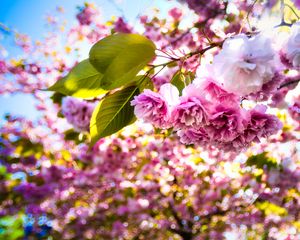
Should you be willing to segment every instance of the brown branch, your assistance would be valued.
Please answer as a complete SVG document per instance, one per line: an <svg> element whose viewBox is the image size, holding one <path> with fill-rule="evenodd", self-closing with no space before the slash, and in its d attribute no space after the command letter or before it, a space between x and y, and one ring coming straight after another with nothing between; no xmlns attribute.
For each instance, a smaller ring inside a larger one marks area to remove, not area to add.
<svg viewBox="0 0 300 240"><path fill-rule="evenodd" d="M184 226L182 223L182 221L180 217L179 217L172 204L170 202L169 204L169 209L170 209L172 214L175 219L177 224L178 224L179 227L183 228Z"/></svg>
<svg viewBox="0 0 300 240"><path fill-rule="evenodd" d="M174 44L178 41L182 40L186 35L190 33L191 29L195 27L194 26L190 28L189 28L183 33L178 37L174 39L171 41L170 42L170 43L165 45L160 48L162 49L166 49L169 45L173 45Z"/></svg>
<svg viewBox="0 0 300 240"><path fill-rule="evenodd" d="M168 230L181 236L183 240L192 240L193 238L193 233L189 231L178 229L173 229L169 227Z"/></svg>
<svg viewBox="0 0 300 240"><path fill-rule="evenodd" d="M299 83L300 81L300 79L296 79L298 80L293 80L289 82L283 83L283 84L279 86L278 90L284 87L286 87L292 85L296 83Z"/></svg>
<svg viewBox="0 0 300 240"><path fill-rule="evenodd" d="M211 44L207 47L203 49L192 52L189 53L182 57L178 58L173 58L171 61L156 65L148 65L151 66L153 68L164 66L166 66L170 64L174 63L178 61L183 61L181 60L189 58L195 55L202 55L207 51L216 47L220 47L222 46L224 41L220 42Z"/></svg>
<svg viewBox="0 0 300 240"><path fill-rule="evenodd" d="M211 49L216 47L220 47L222 46L224 41L217 43L213 43L209 46L203 49L196 51L190 53L185 56L188 58L195 55L199 54L201 55L205 53L207 51Z"/></svg>

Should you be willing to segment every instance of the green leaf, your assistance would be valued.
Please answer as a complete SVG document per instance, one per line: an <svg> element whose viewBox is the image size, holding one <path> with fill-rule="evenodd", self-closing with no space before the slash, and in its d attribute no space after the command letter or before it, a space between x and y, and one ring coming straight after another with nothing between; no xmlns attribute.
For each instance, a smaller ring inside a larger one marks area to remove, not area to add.
<svg viewBox="0 0 300 240"><path fill-rule="evenodd" d="M268 238L269 231L267 230L265 230L262 236L261 240L267 240Z"/></svg>
<svg viewBox="0 0 300 240"><path fill-rule="evenodd" d="M92 144L96 143L99 139L103 137L108 136L120 130L124 127L130 124L135 120L134 109L130 104L131 100L133 100L133 97L139 93L139 88L136 86L130 86L105 97L99 104L98 104L93 113L90 123L90 132L92 140Z"/></svg>
<svg viewBox="0 0 300 240"><path fill-rule="evenodd" d="M56 92L49 98L52 99L53 103L59 104L60 105L62 104L62 100L65 96L65 95L58 92Z"/></svg>
<svg viewBox="0 0 300 240"><path fill-rule="evenodd" d="M139 87L139 91L141 92L145 89L149 89L153 90L154 86L152 80L148 76L144 75L139 75L134 78L132 83L130 83L125 87L130 86L137 86Z"/></svg>
<svg viewBox="0 0 300 240"><path fill-rule="evenodd" d="M250 156L247 160L246 163L246 165L251 166L255 166L258 168L263 169L265 165L268 169L274 168L277 168L278 166L276 159L272 158L267 156L268 153L267 152L263 152L263 153L255 155Z"/></svg>
<svg viewBox="0 0 300 240"><path fill-rule="evenodd" d="M23 157L27 157L37 155L35 154L39 154L40 155L43 151L43 146L41 143L37 143L31 142L30 140L23 138L25 139L19 139L13 143L16 145L15 152L17 154Z"/></svg>
<svg viewBox="0 0 300 240"><path fill-rule="evenodd" d="M80 133L77 132L72 129L70 129L64 132L64 139L67 140L77 140L79 136Z"/></svg>
<svg viewBox="0 0 300 240"><path fill-rule="evenodd" d="M74 131L74 129L70 129L64 132L64 139L69 141L73 141L77 144L81 144L80 143L85 141L86 140L86 136L85 134Z"/></svg>
<svg viewBox="0 0 300 240"><path fill-rule="evenodd" d="M181 95L183 88L184 90L185 84L184 82L185 80L183 73L182 73L179 71L177 71L172 78L171 83L172 84L177 87L177 88Z"/></svg>
<svg viewBox="0 0 300 240"><path fill-rule="evenodd" d="M194 73L190 71L189 71L185 73L185 81L186 85L188 85L193 82L193 81L195 78L195 73Z"/></svg>
<svg viewBox="0 0 300 240"><path fill-rule="evenodd" d="M0 219L0 239L11 240L24 239L22 238L24 235L23 224L24 214L20 213L19 214L11 216L5 216L1 218Z"/></svg>
<svg viewBox="0 0 300 240"><path fill-rule="evenodd" d="M104 74L99 73L90 63L88 59L86 59L79 63L71 70L67 76L61 79L47 90L58 92L65 95L81 98L89 98L96 97L107 92L107 91L101 88L101 82Z"/></svg>
<svg viewBox="0 0 300 240"><path fill-rule="evenodd" d="M101 83L101 88L109 90L114 89L126 85L134 80L134 78L138 73L155 55L155 46L152 41L143 36L136 34L115 34L103 39L98 42L91 48L89 58L91 63L97 70L103 74L103 77Z"/></svg>
<svg viewBox="0 0 300 240"><path fill-rule="evenodd" d="M3 175L5 175L6 171L6 167L4 165L0 165L0 176Z"/></svg>
<svg viewBox="0 0 300 240"><path fill-rule="evenodd" d="M131 187L127 187L129 188L124 189L124 194L126 198L134 198L135 194L135 190Z"/></svg>

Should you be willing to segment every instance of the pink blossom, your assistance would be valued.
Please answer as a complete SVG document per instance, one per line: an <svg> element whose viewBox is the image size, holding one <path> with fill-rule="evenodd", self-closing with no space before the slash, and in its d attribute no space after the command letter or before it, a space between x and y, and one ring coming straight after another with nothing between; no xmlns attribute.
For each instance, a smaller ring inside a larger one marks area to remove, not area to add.
<svg viewBox="0 0 300 240"><path fill-rule="evenodd" d="M288 110L289 110L289 114L290 114L292 118L300 124L300 97L299 97L296 99L295 100L294 104L290 106Z"/></svg>
<svg viewBox="0 0 300 240"><path fill-rule="evenodd" d="M207 128L207 131L209 135L212 139L217 141L228 142L233 140L243 129L244 128L243 123L244 119L243 118L242 112L241 110L237 108L233 108L229 106L223 105L219 104L221 105L217 105L213 111L210 116L210 124Z"/></svg>
<svg viewBox="0 0 300 240"><path fill-rule="evenodd" d="M72 124L73 125L75 130L80 131L88 131L89 129L89 124L90 120L95 104L84 101L70 97L67 97L63 99L62 106L62 112L66 118L68 122Z"/></svg>
<svg viewBox="0 0 300 240"><path fill-rule="evenodd" d="M143 119L146 122L152 123L154 126L164 128L168 128L170 125L168 121L169 120L168 115L168 106L165 100L160 94L147 89L143 91L143 93L135 97L133 101L131 103L132 106L135 106L134 111L135 115L139 118Z"/></svg>
<svg viewBox="0 0 300 240"><path fill-rule="evenodd" d="M195 128L188 128L190 129L179 130L177 133L180 138L181 143L188 145L191 144L196 144L200 145L207 144L210 140L210 139L205 129L206 128L193 129Z"/></svg>
<svg viewBox="0 0 300 240"><path fill-rule="evenodd" d="M6 64L6 62L2 60L0 60L0 74L3 74L7 72L8 70Z"/></svg>
<svg viewBox="0 0 300 240"><path fill-rule="evenodd" d="M294 23L291 29L291 33L285 45L282 50L281 57L281 59L286 66L291 66L296 69L299 69L300 67L300 22L295 22L297 23Z"/></svg>
<svg viewBox="0 0 300 240"><path fill-rule="evenodd" d="M253 136L255 136L254 138L258 140L258 138L263 137L268 137L273 134L274 134L282 128L282 124L276 116L264 113L266 112L266 106L261 105L257 105L256 107L249 112L250 116L250 119L247 128L248 133L252 132Z"/></svg>
<svg viewBox="0 0 300 240"><path fill-rule="evenodd" d="M224 13L224 4L217 0L206 1L204 0L187 0L183 2L185 2L187 3L189 8L195 11L201 18L202 19L207 19L211 18L216 17L220 14Z"/></svg>
<svg viewBox="0 0 300 240"><path fill-rule="evenodd" d="M91 5L89 4L87 4L82 10L80 13L78 13L76 17L80 24L83 25L90 25L95 19L99 14L98 10Z"/></svg>
<svg viewBox="0 0 300 240"><path fill-rule="evenodd" d="M182 16L182 12L181 9L174 7L176 8L173 8L168 12L171 17L175 19L173 20L178 20L176 21L180 20L181 16Z"/></svg>
<svg viewBox="0 0 300 240"><path fill-rule="evenodd" d="M287 94L289 90L287 88L284 88L280 89L273 94L271 98L272 102L269 105L272 107L281 107L286 105L285 101L284 101Z"/></svg>
<svg viewBox="0 0 300 240"><path fill-rule="evenodd" d="M219 85L218 82L210 78L205 78L201 80L199 80L197 84L199 84L201 89L201 94L204 95L206 100L213 102L217 101L220 102L228 102L235 103L235 106L239 101L240 97L236 95L228 92Z"/></svg>
<svg viewBox="0 0 300 240"><path fill-rule="evenodd" d="M203 105L203 100L202 102L200 98L194 97L190 97L185 100L182 100L180 104L175 107L172 113L172 118L174 119L175 127L176 128L184 128L188 127L199 128L207 124L208 122L208 115L207 111Z"/></svg>
<svg viewBox="0 0 300 240"><path fill-rule="evenodd" d="M115 23L113 24L115 25L114 29L116 32L125 33L130 33L132 32L132 28L126 23L122 17L119 17Z"/></svg>
<svg viewBox="0 0 300 240"><path fill-rule="evenodd" d="M249 37L244 34L239 34L232 38L225 40L223 47L219 54L215 56L213 64L214 68L218 77L218 81L222 84L225 90L231 93L234 93L241 96L260 91L264 83L265 83L271 80L274 74L274 59L275 53L271 46L271 40L260 34L250 37Z"/></svg>
<svg viewBox="0 0 300 240"><path fill-rule="evenodd" d="M268 100L270 96L274 96L277 92L278 94L278 87L284 82L285 78L281 73L277 72L276 72L271 80L266 83L262 85L261 90L255 93L252 93L247 96L247 97L256 101L264 101Z"/></svg>
<svg viewBox="0 0 300 240"><path fill-rule="evenodd" d="M142 119L146 122L152 123L154 126L162 128L169 128L171 125L170 118L171 110L171 106L177 103L179 97L179 93L176 87L172 85L167 83L167 84L162 85L159 93L154 92L148 89L147 89L141 94L135 97L131 104L133 106L135 106L134 111L136 116Z"/></svg>

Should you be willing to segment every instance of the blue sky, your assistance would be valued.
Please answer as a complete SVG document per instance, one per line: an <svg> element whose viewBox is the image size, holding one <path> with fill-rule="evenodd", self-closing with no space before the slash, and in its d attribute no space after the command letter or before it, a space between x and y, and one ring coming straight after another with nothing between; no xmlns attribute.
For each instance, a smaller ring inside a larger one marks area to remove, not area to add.
<svg viewBox="0 0 300 240"><path fill-rule="evenodd" d="M64 17L68 22L75 21L75 15L77 12L76 6L83 6L85 0L0 0L0 22L13 29L16 29L18 32L30 35L32 39L40 39L48 31L45 27L45 16L52 13L56 8L57 6L61 6L65 9ZM158 0L115 0L115 5L112 0L90 0L89 2L95 3L96 5L101 7L104 19L109 19L113 16L121 15L121 9L125 17L129 22L134 23L138 14L145 13L146 10L151 8L156 7L165 12L169 7L174 5L176 1ZM34 99L29 95L15 94L11 96L0 96L0 119L7 113L25 116L35 120L38 116L38 112L34 108ZM14 46L11 38L7 37L0 40L0 45L4 46L8 51L10 55L18 54L17 50Z"/></svg>

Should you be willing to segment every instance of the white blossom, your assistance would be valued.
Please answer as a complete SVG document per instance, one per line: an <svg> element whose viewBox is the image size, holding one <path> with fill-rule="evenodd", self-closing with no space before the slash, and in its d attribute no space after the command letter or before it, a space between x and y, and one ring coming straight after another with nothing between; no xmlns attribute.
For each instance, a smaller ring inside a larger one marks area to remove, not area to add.
<svg viewBox="0 0 300 240"><path fill-rule="evenodd" d="M300 22L294 23L291 29L291 34L287 42L285 52L286 50L286 56L288 60L292 63L293 67L298 68L300 67Z"/></svg>
<svg viewBox="0 0 300 240"><path fill-rule="evenodd" d="M249 37L244 34L240 34L232 38L228 39L224 42L223 47L219 54L215 56L213 64L217 79L223 86L223 88L229 92L234 93L237 95L245 95L259 91L263 84L271 80L275 71L274 65L275 53L271 45L271 40L260 34L250 37Z"/></svg>

